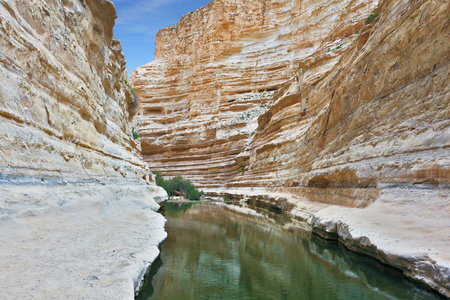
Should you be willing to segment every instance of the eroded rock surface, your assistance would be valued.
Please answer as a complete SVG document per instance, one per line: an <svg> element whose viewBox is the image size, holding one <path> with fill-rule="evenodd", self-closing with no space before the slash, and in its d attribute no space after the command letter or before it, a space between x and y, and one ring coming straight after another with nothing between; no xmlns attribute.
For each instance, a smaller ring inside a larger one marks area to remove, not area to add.
<svg viewBox="0 0 450 300"><path fill-rule="evenodd" d="M216 1L183 17L179 24L161 30L157 36L155 61L139 68L132 75L133 84L141 95L142 105L139 118L144 158L151 166L167 175L184 175L203 187L266 186L271 185L325 187L374 187L381 184L448 184L449 108L447 22L448 5L443 1L430 3L402 1L387 2L369 1L296 1L284 0L269 4L265 1ZM370 12L379 12L379 16L367 21Z"/></svg>
<svg viewBox="0 0 450 300"><path fill-rule="evenodd" d="M123 82L127 75L120 43L111 35L116 15L114 5L107 0L95 1L17 1L1 1L0 13L1 57L0 117L0 137L2 175L51 175L89 178L93 176L124 177L141 177L140 171L145 168L139 157L139 146L132 138L134 122L130 122L136 107L131 94Z"/></svg>
<svg viewBox="0 0 450 300"><path fill-rule="evenodd" d="M160 207L151 196L160 194L157 189L140 184L110 182L105 185L87 183L67 186L57 185L51 188L37 185L32 186L2 185L0 189L0 222L1 226L0 237L1 248L0 255L0 299L134 299L134 294L151 264L159 254L159 245L166 237L164 230L165 218L154 211Z"/></svg>
<svg viewBox="0 0 450 300"><path fill-rule="evenodd" d="M112 35L117 11L109 0L1 0L0 5L0 243L0 299L107 299L111 298L132 299L146 269L159 252L157 246L165 238L164 219L155 212L160 201L168 195L155 185L147 167L140 157L140 145L131 137L136 125L134 118L138 104L124 82L127 76L121 45Z"/></svg>
<svg viewBox="0 0 450 300"><path fill-rule="evenodd" d="M227 1L215 0L206 6L184 16L178 24L161 30L157 35L155 61L138 68L132 75L132 81L143 101L138 117L144 157L151 167L168 176L183 175L215 195L227 195L227 190L241 188L267 189L316 203L306 213L334 205L370 214L379 204L382 195L394 193L392 188L402 188L415 202L423 189L448 190L450 183L450 111L449 68L450 50L448 46L450 5L445 1L298 1L292 0L266 1ZM437 261L439 272L424 268L405 272L449 296L449 286L441 278L448 278L448 257L440 257ZM428 193L419 205L406 206L415 211L430 203L444 201L444 207L448 207L448 193ZM413 223L403 227L395 216L400 212L394 209L392 222L385 226L423 235ZM281 201L283 208L293 212L303 205L297 201ZM449 233L431 238L445 240L445 246L434 252L450 251ZM430 224L429 231L441 231L448 223ZM445 218L450 219L449 209L442 209Z"/></svg>

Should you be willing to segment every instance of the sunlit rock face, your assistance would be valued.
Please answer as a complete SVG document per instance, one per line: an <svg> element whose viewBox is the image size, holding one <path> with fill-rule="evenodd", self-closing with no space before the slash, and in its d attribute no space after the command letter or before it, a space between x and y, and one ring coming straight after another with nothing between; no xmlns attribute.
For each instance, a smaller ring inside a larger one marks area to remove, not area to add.
<svg viewBox="0 0 450 300"><path fill-rule="evenodd" d="M165 237L164 227L165 219L155 211L167 194L152 181L148 168L140 157L140 146L131 136L137 121L132 119L136 113L138 104L124 82L127 76L121 45L112 35L116 14L113 4L106 0L1 0L0 5L0 258L0 299L107 299L113 297L124 299L134 299L134 293L149 266L159 253L158 246Z"/></svg>
<svg viewBox="0 0 450 300"><path fill-rule="evenodd" d="M137 88L142 102L138 119L144 157L151 167L171 176L183 175L202 187L275 186L297 188L371 188L385 185L414 184L449 185L449 100L447 26L448 5L442 0L430 3L405 1L223 1L215 0L206 6L184 16L178 24L159 31L156 43L156 60L137 69L132 75L132 83ZM372 12L379 12L379 16L367 19Z"/></svg>
<svg viewBox="0 0 450 300"><path fill-rule="evenodd" d="M127 75L125 65L126 61L121 51L121 44L112 36L116 10L110 1L27 1L1 1L0 10L0 78L2 83L0 89L0 160L3 176L14 175L83 177L104 176L122 178L141 177L141 172L145 167L139 156L139 145L131 138L135 121L130 121L136 111L136 104L124 81Z"/></svg>

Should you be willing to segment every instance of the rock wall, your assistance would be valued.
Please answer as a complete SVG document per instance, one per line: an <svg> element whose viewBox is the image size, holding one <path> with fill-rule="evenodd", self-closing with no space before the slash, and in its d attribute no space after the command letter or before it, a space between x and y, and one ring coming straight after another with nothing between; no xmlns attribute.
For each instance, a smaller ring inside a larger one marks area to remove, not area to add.
<svg viewBox="0 0 450 300"><path fill-rule="evenodd" d="M158 247L165 237L164 218L155 212L167 194L156 185L140 155L140 144L131 137L137 122L133 119L139 104L123 81L127 78L126 61L121 51L121 45L113 36L113 27L117 16L114 5L109 0L0 0L0 228L0 299L45 299L76 298L105 299L109 298L132 299L146 271L159 252Z"/></svg>
<svg viewBox="0 0 450 300"><path fill-rule="evenodd" d="M182 17L179 24L163 29L157 35L155 61L139 68L132 75L132 82L142 98L141 110L138 117L144 157L151 167L171 176L180 174L205 187L261 186L370 187L380 184L448 184L449 173L448 164L449 117L448 68L449 49L445 46L448 29L445 14L449 10L444 2L404 1L385 2L373 1L304 1L282 0L269 3L265 1L216 1ZM373 12L379 12L379 16L368 22L367 17Z"/></svg>
<svg viewBox="0 0 450 300"><path fill-rule="evenodd" d="M284 104L276 104L282 91L289 90L290 80L297 77L300 67L308 73L308 84L312 84L338 61L344 50L337 50L324 55L328 48L335 48L342 44L345 49L357 38L356 30L363 28L364 19L377 3L372 1L352 1L345 4L326 1L300 1L284 0L269 3L265 1L214 1L202 8L182 17L179 24L161 30L157 35L155 61L138 69L132 76L132 81L143 100L139 119L145 160L153 167L168 175L183 174L201 186L216 187L233 185L233 181L243 182L243 176L251 169L255 174L249 177L252 184L270 185L283 164L278 154L278 164L274 159L277 155L268 156L265 162L259 162L263 169L257 172L257 165L250 163L250 156L260 152L255 143L255 134L262 132L258 125L258 118L268 111L275 109L292 110L282 119L295 123L308 121L304 114L309 108L309 101L300 98L298 87L294 87L296 95L285 97ZM321 61L320 70L305 69L312 57ZM292 139L292 130L277 130L278 135L288 141Z"/></svg>
<svg viewBox="0 0 450 300"><path fill-rule="evenodd" d="M145 167L139 156L140 146L131 138L135 123L132 119L138 107L124 82L127 76L125 65L126 61L121 51L121 44L111 35L116 14L113 4L108 1L27 1L1 1L0 38L0 77L2 84L0 88L0 165L3 178L14 176L62 177L88 179L95 177L142 178Z"/></svg>
<svg viewBox="0 0 450 300"><path fill-rule="evenodd" d="M203 188L209 195L247 200L255 198L309 221L318 233L338 238L353 250L363 252L402 269L407 275L423 282L449 296L450 260L448 246L442 245L441 240L450 240L450 235L441 231L450 226L448 206L450 179L450 111L449 68L450 50L448 46L450 5L445 1L362 1L255 0L251 1L215 0L206 6L184 16L178 24L161 30L157 35L155 61L138 68L132 75L132 82L142 99L138 120L144 158L150 166L168 176L182 175ZM352 240L347 228L363 233ZM430 237L420 227L443 234ZM400 251L415 246L414 254ZM384 221L362 222L384 216ZM392 228L398 229L398 235L388 235Z"/></svg>

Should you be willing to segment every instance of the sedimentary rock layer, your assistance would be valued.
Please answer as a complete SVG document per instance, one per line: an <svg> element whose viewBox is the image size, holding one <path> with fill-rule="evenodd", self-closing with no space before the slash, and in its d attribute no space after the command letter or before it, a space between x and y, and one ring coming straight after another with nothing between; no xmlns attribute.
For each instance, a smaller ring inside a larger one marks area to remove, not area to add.
<svg viewBox="0 0 450 300"><path fill-rule="evenodd" d="M18 1L1 1L0 12L0 77L2 84L0 88L0 154L2 175L37 176L75 177L88 178L99 176L126 178L145 176L141 172L145 167L139 156L139 146L132 138L134 121L130 121L135 113L137 103L133 103L132 95L124 83L127 73L120 43L111 35L116 15L114 5L107 0L95 1Z"/></svg>
<svg viewBox="0 0 450 300"><path fill-rule="evenodd" d="M179 24L160 30L156 43L156 61L137 69L132 75L132 80L143 101L139 117L144 157L151 167L160 170L166 175L184 175L202 186L258 186L276 185L330 187L374 186L382 184L448 184L449 108L448 68L449 50L446 46L448 30L446 15L448 8L445 1L425 2L396 1L392 2L364 1L285 1L268 2L264 1L216 1L183 17ZM379 12L378 16L368 20L371 12Z"/></svg>
<svg viewBox="0 0 450 300"><path fill-rule="evenodd" d="M306 1L294 0L264 1L227 1L215 0L206 6L184 16L178 24L161 30L157 35L155 61L139 68L132 74L132 81L143 101L138 117L144 157L151 167L167 176L182 175L202 187L219 189L212 194L225 194L227 189L244 187L267 188L315 203L360 209L362 215L371 211L371 207L393 188L402 188L413 203L424 188L443 192L427 193L430 202L444 202L443 217L449 219L447 190L450 184L450 99L449 68L450 50L448 46L450 5L445 1L342 1ZM437 265L443 267L439 276L423 267L415 276L448 296L449 288L442 279L448 278L448 257L439 256ZM301 204L282 201L282 208L293 211ZM412 205L409 210L420 220L418 206ZM397 219L388 226L402 228L404 224ZM438 223L431 228L439 231L448 224ZM445 239L447 246L435 252L448 248L449 234L434 239ZM412 221L408 228L413 232L416 227ZM388 196L393 206L397 198Z"/></svg>
<svg viewBox="0 0 450 300"><path fill-rule="evenodd" d="M0 229L0 299L59 299L64 298L105 299L110 298L133 299L134 292L149 265L159 252L157 246L165 238L164 219L154 211L166 194L154 184L148 169L140 156L140 145L131 137L136 123L134 119L138 103L124 82L127 76L121 45L112 35L116 14L113 4L106 0L0 0Z"/></svg>
<svg viewBox="0 0 450 300"><path fill-rule="evenodd" d="M284 0L269 3L265 1L214 1L202 8L184 16L179 24L161 30L157 35L155 61L138 69L132 76L132 81L142 99L141 111L139 116L140 132L143 138L143 155L153 168L159 169L166 175L183 174L201 186L221 186L229 184L235 179L242 182L241 176L253 169L252 184L257 184L257 164L250 164L250 156L261 152L255 140L261 131L258 118L266 113L274 114L276 109L283 116L275 129L263 135L275 143L277 137L289 141L296 138L294 126L306 126L311 119L306 117L310 104L307 95L301 99L298 80L308 86L318 81L317 77L325 75L339 60L343 53L357 38L356 31L364 27L364 19L377 3L373 1L352 1L344 5L340 2L321 1L317 2ZM283 164L283 158L275 154L264 158L261 184L270 184L281 170L278 166ZM321 64L318 68L306 67L313 59ZM288 90L293 94L282 98L282 103L278 103L282 92ZM307 75L298 78L299 68ZM282 123L287 123L283 130L279 130Z"/></svg>

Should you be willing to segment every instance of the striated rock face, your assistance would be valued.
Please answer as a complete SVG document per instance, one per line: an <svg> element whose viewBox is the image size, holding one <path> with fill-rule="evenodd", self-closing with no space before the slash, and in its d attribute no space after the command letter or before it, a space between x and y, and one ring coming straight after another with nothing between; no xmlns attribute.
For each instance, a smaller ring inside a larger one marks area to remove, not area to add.
<svg viewBox="0 0 450 300"><path fill-rule="evenodd" d="M184 175L200 185L210 187L251 186L374 187L380 184L448 184L449 172L448 163L449 119L448 66L449 50L446 46L448 6L442 1L430 3L403 1L386 2L370 1L276 1L270 3L262 1L216 1L183 17L179 24L161 30L157 35L156 60L136 70L132 75L132 82L143 99L139 118L144 158L152 168L161 170L166 175ZM369 22L366 17L377 10L381 14Z"/></svg>
<svg viewBox="0 0 450 300"><path fill-rule="evenodd" d="M408 191L402 204L412 220L421 220L431 228L449 228L448 189L450 182L450 98L449 69L450 49L448 45L450 7L446 1L315 1L283 0L227 1L215 0L206 6L184 16L178 24L161 30L157 35L155 61L139 68L132 74L132 83L138 90L142 103L138 118L144 158L152 169L160 170L166 176L182 175L207 190L210 195L225 195L225 190L250 187L265 200L263 193L286 193L295 197L282 202L282 209L295 215L301 206L296 199L349 208L366 208L370 215L371 204L381 198L390 200L394 206L398 188ZM390 253L387 262L400 267L410 276L422 281L449 296L450 256L433 257L437 272L393 263L399 247L420 244L421 236L413 222L400 226L398 216L400 210L391 210L392 220L388 225L408 231L408 237L417 242L384 249L381 243L377 253ZM432 226L433 213L421 214L417 207L427 207L427 200L440 209L439 221ZM446 251L435 237L429 248L441 254ZM425 197L418 197L422 188L436 190ZM383 236L383 230L361 226L367 230ZM246 200L247 188L240 197L235 192L226 194ZM431 252L416 252L417 257L432 256ZM449 233L438 238L450 241ZM278 206L279 198L275 197L271 204ZM352 225L351 219L338 221Z"/></svg>
<svg viewBox="0 0 450 300"><path fill-rule="evenodd" d="M132 299L147 268L159 253L158 246L165 237L164 218L155 212L159 207L157 203L168 196L152 180L147 167L140 157L140 146L132 137L138 103L124 83L127 73L120 43L112 36L116 15L114 5L109 0L0 0L0 228L0 298L17 299L44 299L77 298L104 299L112 297Z"/></svg>
<svg viewBox="0 0 450 300"><path fill-rule="evenodd" d="M127 75L120 43L111 35L116 15L114 5L108 1L18 1L1 1L0 38L0 77L2 84L0 88L0 164L2 176L32 176L82 178L102 177L133 178L145 176L141 173L145 166L139 157L139 145L131 138L134 122L130 122L136 110L132 95L123 82Z"/></svg>
<svg viewBox="0 0 450 300"><path fill-rule="evenodd" d="M285 143L293 143L307 126L311 126L312 118L318 111L312 111L313 103L305 88L314 85L330 71L350 45L359 37L355 32L364 26L364 19L377 3L373 1L353 1L347 4L326 1L314 2L284 0L269 3L265 1L213 1L208 5L183 17L179 24L161 30L157 35L155 61L138 69L132 76L133 83L143 100L140 116L140 131L143 138L143 155L152 168L161 169L165 175L183 174L202 186L214 187L240 185L267 185L285 181L294 174L291 166L285 166L290 173L280 177L285 162L290 161L289 152L281 149ZM337 48L341 44L343 49L327 52L328 48ZM299 149L296 145L291 156L296 156ZM313 60L319 64L316 69L311 66ZM304 95L300 95L300 84ZM275 125L266 126L269 121Z"/></svg>

